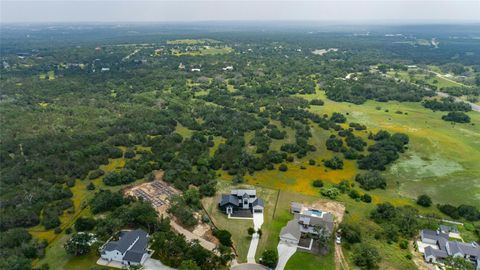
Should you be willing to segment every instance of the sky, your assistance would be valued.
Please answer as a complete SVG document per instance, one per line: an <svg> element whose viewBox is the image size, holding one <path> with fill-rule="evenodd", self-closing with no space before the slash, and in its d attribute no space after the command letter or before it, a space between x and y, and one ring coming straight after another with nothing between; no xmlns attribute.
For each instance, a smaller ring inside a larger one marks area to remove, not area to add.
<svg viewBox="0 0 480 270"><path fill-rule="evenodd" d="M415 0L367 0L308 0L288 0L280 1L268 0L258 1L236 0L223 0L211 1L199 0L183 1L179 0L175 1L152 0L148 1L136 0L125 1L107 0L86 0L82 1L70 0L45 1L41 0L0 0L0 22L5 23L27 22L32 23L61 22L184 22L207 21L310 21L356 23L431 23L454 22L480 22L480 0L425 0L421 1Z"/></svg>

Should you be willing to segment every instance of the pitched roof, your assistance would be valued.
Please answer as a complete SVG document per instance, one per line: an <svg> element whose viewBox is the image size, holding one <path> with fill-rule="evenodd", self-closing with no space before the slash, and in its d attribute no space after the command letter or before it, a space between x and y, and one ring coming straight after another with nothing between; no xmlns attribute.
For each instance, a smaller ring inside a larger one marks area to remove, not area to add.
<svg viewBox="0 0 480 270"><path fill-rule="evenodd" d="M242 195L247 194L249 196L256 196L256 190L254 189L233 189L235 190L231 190L231 195L240 196L244 196Z"/></svg>
<svg viewBox="0 0 480 270"><path fill-rule="evenodd" d="M437 258L444 258L448 257L448 255L446 251L442 250L435 249L430 246L427 246L424 251L425 257L433 256Z"/></svg>
<svg viewBox="0 0 480 270"><path fill-rule="evenodd" d="M452 255L459 253L463 255L467 255L471 256L480 257L480 247L477 246L473 243L464 243L456 241L448 241L447 244L447 250L451 256Z"/></svg>
<svg viewBox="0 0 480 270"><path fill-rule="evenodd" d="M222 194L222 196L219 203L221 207L227 204L232 204L236 206L238 206L239 205L238 198L232 195L226 194Z"/></svg>
<svg viewBox="0 0 480 270"><path fill-rule="evenodd" d="M439 241L440 238L447 239L449 238L447 234L437 231L426 229L425 229L420 232L422 238L433 239L431 240Z"/></svg>
<svg viewBox="0 0 480 270"><path fill-rule="evenodd" d="M264 202L261 198L257 198L252 204L252 207L254 207L258 205L259 206L264 207Z"/></svg>
<svg viewBox="0 0 480 270"><path fill-rule="evenodd" d="M128 250L123 258L123 260L133 262L140 263L142 258L145 253L144 251L135 251L129 250L129 252Z"/></svg>
<svg viewBox="0 0 480 270"><path fill-rule="evenodd" d="M334 224L333 219L333 215L329 213L325 213L321 216L315 216L296 213L295 212L294 216L296 220L298 220L299 223L311 226L315 226L318 225L325 226L331 233L333 230Z"/></svg>
<svg viewBox="0 0 480 270"><path fill-rule="evenodd" d="M300 239L301 234L298 222L294 219L295 220L290 220L287 224L287 225L282 228L280 233L280 237L287 237L292 238L298 240Z"/></svg>
<svg viewBox="0 0 480 270"><path fill-rule="evenodd" d="M300 209L302 209L303 205L303 204L295 202L291 202L291 208Z"/></svg>
<svg viewBox="0 0 480 270"><path fill-rule="evenodd" d="M121 234L121 238L117 241L111 241L105 246L104 250L108 251L119 250L122 254L126 251L132 246L131 250L145 250L148 243L148 233L140 229L129 231Z"/></svg>

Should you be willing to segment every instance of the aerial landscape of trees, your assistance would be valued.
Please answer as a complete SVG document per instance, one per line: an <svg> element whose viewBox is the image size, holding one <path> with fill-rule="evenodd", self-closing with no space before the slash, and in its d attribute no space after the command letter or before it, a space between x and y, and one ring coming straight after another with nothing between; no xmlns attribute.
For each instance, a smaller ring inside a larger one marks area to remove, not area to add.
<svg viewBox="0 0 480 270"><path fill-rule="evenodd" d="M448 112L442 119L459 123L475 122L470 105L450 98L434 99L434 91L386 76L390 69L403 70L408 63L435 64L452 73L465 74L474 71L478 54L464 58L463 49L478 50L470 40L466 40L462 51L453 45L434 51L413 50L402 45L385 42L383 34L365 38L348 35L270 33L260 36L256 33L202 33L231 48L234 53L205 54L189 52L189 45L172 44L167 41L183 37L174 31L160 34L141 34L151 30L140 28L138 33L125 38L125 28L105 30L107 38L98 40L97 30L88 30L84 33L61 27L65 34L52 30L35 33L35 39L25 39L31 30L7 31L0 51L9 68L3 68L0 80L1 140L0 248L3 260L0 264L1 269L30 269L33 262L45 257L45 248L51 243L38 237L44 233L67 238L62 247L71 257L93 253L96 247L90 245L89 231L102 242L125 228L143 228L151 234L153 250L166 265L183 269L223 269L231 257L235 232L218 229L211 232L221 243L217 253L206 250L197 241L190 241L170 230L169 219L160 217L150 203L124 196L125 187L155 179L155 172L162 172L162 179L180 191L172 200L167 214L189 230L201 222L202 200L217 195L218 182L258 184L253 178L268 171L276 183L300 181L290 176L305 170L318 170L304 177L315 195L326 200L348 200L348 206L359 204L373 210L367 214L369 220L383 231L377 235L368 234L351 224L342 225L342 234L357 255L351 259L360 268L371 269L379 265L383 252L361 240L395 242L411 238L419 227L415 207L391 205L377 194L395 192L389 168L410 154L411 134L404 126L386 130L357 107L337 108L335 104L377 106L381 101L382 122L394 117L409 117L404 113L387 113L387 104L406 104L423 113L434 111ZM412 204L451 218L477 222L480 218L477 207L465 204L455 206L422 196L411 199ZM478 87L469 86L443 89L455 96L478 95ZM278 262L277 251L268 249L262 255L262 264L273 268ZM320 47L329 47L342 42L338 51L316 56L310 52ZM61 36L67 41L52 46L50 39ZM140 50L130 60L123 60L134 48ZM451 65L443 59L459 55ZM221 68L234 64L234 71L226 71ZM322 174L336 175L335 182ZM201 72L191 72L193 67L201 67Z"/></svg>

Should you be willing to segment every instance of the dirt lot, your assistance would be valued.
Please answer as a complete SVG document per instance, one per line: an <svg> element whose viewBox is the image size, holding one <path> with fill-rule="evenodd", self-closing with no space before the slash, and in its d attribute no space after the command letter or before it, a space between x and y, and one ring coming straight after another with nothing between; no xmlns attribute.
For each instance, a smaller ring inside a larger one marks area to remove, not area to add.
<svg viewBox="0 0 480 270"><path fill-rule="evenodd" d="M185 235L189 240L198 239L204 247L213 250L219 242L212 234L212 231L209 225L201 222L190 231L182 227L176 222L174 217L170 216L167 212L170 202L171 197L182 193L162 180L164 172L162 171L156 171L154 181L145 183L127 188L123 192L125 196L131 196L144 199L145 201L149 201L156 210L159 215L168 216L170 217L172 226L177 232ZM197 220L201 220L201 214L196 214Z"/></svg>

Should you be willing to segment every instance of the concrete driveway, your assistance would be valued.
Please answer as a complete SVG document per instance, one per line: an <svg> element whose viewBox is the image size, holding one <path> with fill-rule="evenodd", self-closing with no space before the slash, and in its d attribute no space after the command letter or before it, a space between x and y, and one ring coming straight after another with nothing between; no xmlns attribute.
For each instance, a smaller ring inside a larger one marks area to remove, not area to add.
<svg viewBox="0 0 480 270"><path fill-rule="evenodd" d="M263 213L253 213L253 217L254 229L256 230L260 229L262 225L264 222L264 218Z"/></svg>
<svg viewBox="0 0 480 270"><path fill-rule="evenodd" d="M147 270L175 270L175 269L164 265L163 263L158 260L150 258L146 260L144 264L144 269Z"/></svg>
<svg viewBox="0 0 480 270"><path fill-rule="evenodd" d="M277 247L278 253L279 258L276 270L283 270L287 263L290 257L295 253L297 249L297 245L289 244L282 241L280 241Z"/></svg>

